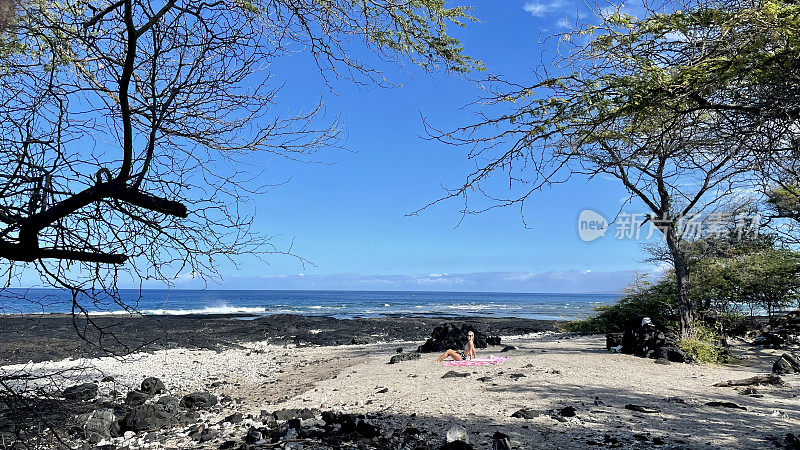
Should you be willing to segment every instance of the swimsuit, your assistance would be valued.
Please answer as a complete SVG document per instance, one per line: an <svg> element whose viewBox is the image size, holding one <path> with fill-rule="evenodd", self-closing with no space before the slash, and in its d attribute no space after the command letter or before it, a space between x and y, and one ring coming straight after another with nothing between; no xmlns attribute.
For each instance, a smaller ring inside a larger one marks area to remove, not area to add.
<svg viewBox="0 0 800 450"><path fill-rule="evenodd" d="M466 360L467 358L467 353L469 350L469 344L465 344L464 348L460 353L460 355L463 360Z"/></svg>

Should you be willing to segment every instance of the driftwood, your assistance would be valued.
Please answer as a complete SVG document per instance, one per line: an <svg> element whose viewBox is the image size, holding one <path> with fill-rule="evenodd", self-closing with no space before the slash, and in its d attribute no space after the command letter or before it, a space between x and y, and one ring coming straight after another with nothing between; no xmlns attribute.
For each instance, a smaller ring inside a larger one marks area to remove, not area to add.
<svg viewBox="0 0 800 450"><path fill-rule="evenodd" d="M779 376L771 374L761 375L739 380L730 380L717 383L712 386L719 387L746 386L764 384L780 385L784 384L783 380Z"/></svg>

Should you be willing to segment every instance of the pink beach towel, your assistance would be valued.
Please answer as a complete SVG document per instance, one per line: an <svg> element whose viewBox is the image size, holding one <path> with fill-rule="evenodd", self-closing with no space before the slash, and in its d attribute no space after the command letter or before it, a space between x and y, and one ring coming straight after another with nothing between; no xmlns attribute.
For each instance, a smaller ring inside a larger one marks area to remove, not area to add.
<svg viewBox="0 0 800 450"><path fill-rule="evenodd" d="M443 362L443 366L485 366L489 365L498 364L505 361L509 359L509 357L497 357L491 356L493 357L483 357L475 358L470 360L452 361Z"/></svg>

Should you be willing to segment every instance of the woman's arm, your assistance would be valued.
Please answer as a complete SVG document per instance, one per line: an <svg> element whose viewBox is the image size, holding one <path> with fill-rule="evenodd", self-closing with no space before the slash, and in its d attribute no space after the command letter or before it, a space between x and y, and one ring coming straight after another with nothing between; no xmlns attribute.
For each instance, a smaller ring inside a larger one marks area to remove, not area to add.
<svg viewBox="0 0 800 450"><path fill-rule="evenodd" d="M469 346L468 356L471 358L477 357L477 356L473 342L471 342L470 341Z"/></svg>

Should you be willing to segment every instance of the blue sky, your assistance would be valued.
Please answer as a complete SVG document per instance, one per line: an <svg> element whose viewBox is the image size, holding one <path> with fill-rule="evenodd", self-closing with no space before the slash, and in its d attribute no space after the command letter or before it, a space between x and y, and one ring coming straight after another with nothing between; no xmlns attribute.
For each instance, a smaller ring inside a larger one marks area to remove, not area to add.
<svg viewBox="0 0 800 450"><path fill-rule="evenodd" d="M544 292L616 292L638 271L652 272L652 266L641 262L645 256L638 243L608 237L589 243L579 240L576 219L583 208L591 208L613 218L626 194L615 182L607 180L576 180L535 195L524 211L527 229L517 208L501 209L461 219L458 200L441 203L416 216L406 215L443 195L442 184L455 185L474 167L466 158L464 150L425 140L421 116L445 130L474 121L476 109L462 108L482 95L478 83L467 78L440 73L426 74L410 66L388 71L391 79L404 85L394 88L361 87L347 81L335 81L327 88L306 55L299 54L274 64L270 71L285 84L280 107L290 111L310 108L322 94L329 115L340 115L347 130L343 143L349 151L333 149L315 155L326 164L304 164L282 160L272 160L266 173L267 182L281 183L255 199L256 230L276 236L276 243L285 248L293 241L292 252L312 262L308 265L288 256L270 256L265 263L254 258L241 258L239 266L221 265L222 284L210 284L208 288L255 289L373 289ZM482 21L455 33L463 42L468 54L485 62L488 71L522 82L529 80L533 69L553 47L539 42L576 18L576 6L566 2L536 2L513 0L500 2L478 1L474 14ZM200 281L187 279L177 281L177 287L199 287ZM639 204L625 209L637 211Z"/></svg>

